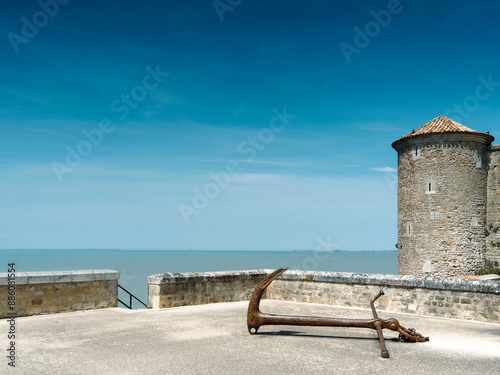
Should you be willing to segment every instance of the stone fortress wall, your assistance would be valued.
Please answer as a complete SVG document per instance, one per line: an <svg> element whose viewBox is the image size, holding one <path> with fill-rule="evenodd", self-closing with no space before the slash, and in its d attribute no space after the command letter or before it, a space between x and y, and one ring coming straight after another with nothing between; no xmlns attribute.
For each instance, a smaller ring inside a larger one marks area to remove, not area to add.
<svg viewBox="0 0 500 375"><path fill-rule="evenodd" d="M377 309L382 312L396 312L499 323L500 319L500 281L445 277L400 275L390 275L305 271L287 271L269 285L264 298L300 302L327 304L338 306L368 309L370 300L382 289L386 293L376 301ZM119 272L110 270L91 270L83 271L32 272L16 274L14 289L9 283L8 274L0 274L0 318L5 318L113 307L117 307L117 289ZM259 282L273 270L245 270L195 273L175 273L159 274L148 277L148 307L157 309L177 306L239 301L248 301ZM13 311L9 307L9 292L15 289L15 303Z"/></svg>
<svg viewBox="0 0 500 375"><path fill-rule="evenodd" d="M262 279L266 272L260 271L221 271L219 272L199 272L177 273L166 273L153 275L148 277L148 306L155 308L177 307L178 306L249 300L255 288Z"/></svg>
<svg viewBox="0 0 500 375"><path fill-rule="evenodd" d="M288 270L270 284L262 298L300 302L327 304L337 306L369 309L369 302L382 289L385 294L376 301L377 311L395 312L498 323L500 322L500 280L477 280L458 278L447 278L428 276L412 276L306 271L292 271ZM249 270L247 271L232 271L193 273L172 273L152 275L148 279L148 306L155 309L179 306L223 302L248 301L259 282L273 270ZM368 312L367 318L372 315Z"/></svg>
<svg viewBox="0 0 500 375"><path fill-rule="evenodd" d="M488 171L488 184L487 199L488 203L487 208L487 224L485 233L486 239L486 251L485 258L494 261L498 261L500 264L500 145L494 145L489 148L487 153Z"/></svg>
<svg viewBox="0 0 500 375"><path fill-rule="evenodd" d="M0 273L0 318L16 317L64 312L79 311L117 306L119 272L111 270L84 270L80 271L25 272L17 272L14 277L6 273Z"/></svg>

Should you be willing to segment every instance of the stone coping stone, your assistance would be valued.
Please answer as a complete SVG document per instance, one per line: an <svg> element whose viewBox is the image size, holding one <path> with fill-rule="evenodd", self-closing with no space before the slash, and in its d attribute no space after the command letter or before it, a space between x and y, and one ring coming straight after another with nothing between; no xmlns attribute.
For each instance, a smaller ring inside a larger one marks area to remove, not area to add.
<svg viewBox="0 0 500 375"><path fill-rule="evenodd" d="M487 274L489 275L484 275L476 277L480 280L498 280L500 279L500 275L496 274Z"/></svg>
<svg viewBox="0 0 500 375"><path fill-rule="evenodd" d="M478 292L500 294L500 280L489 280L467 279L452 277L442 277L415 275L417 276L407 275L369 274L359 273L331 272L317 271L287 271L279 277L284 280L311 281L329 283L356 284L389 286L413 288L419 288Z"/></svg>
<svg viewBox="0 0 500 375"><path fill-rule="evenodd" d="M420 288L442 290L449 290L500 294L500 280L488 280L470 279L454 277L447 277L425 276L374 274L338 272L314 271L288 270L277 278L277 279L295 281L304 281L328 283L355 284L389 286L411 288ZM158 285L175 283L198 282L228 281L240 279L246 279L258 276L264 276L275 270L267 269L261 269L259 270L231 271L179 273L166 273L153 275L148 277L148 283Z"/></svg>
<svg viewBox="0 0 500 375"><path fill-rule="evenodd" d="M95 281L118 280L120 276L119 271L103 269L105 270L86 270L64 271L54 271L32 272L15 272L15 285L36 284L61 283L70 282L84 282ZM8 273L0 273L0 285L8 285Z"/></svg>
<svg viewBox="0 0 500 375"><path fill-rule="evenodd" d="M228 271L204 272L194 272L172 273L164 273L152 275L148 277L148 284L153 284L160 285L165 284L188 283L207 282L226 281L230 281L244 279L249 279L257 277L263 277L274 270L263 269L265 270L250 270Z"/></svg>

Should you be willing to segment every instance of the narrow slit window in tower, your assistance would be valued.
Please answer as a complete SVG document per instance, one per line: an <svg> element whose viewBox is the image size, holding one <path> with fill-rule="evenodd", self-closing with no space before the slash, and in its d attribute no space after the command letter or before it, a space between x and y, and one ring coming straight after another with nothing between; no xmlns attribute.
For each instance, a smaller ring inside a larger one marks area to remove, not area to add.
<svg viewBox="0 0 500 375"><path fill-rule="evenodd" d="M425 194L436 194L436 182L434 181L426 181L425 186Z"/></svg>
<svg viewBox="0 0 500 375"><path fill-rule="evenodd" d="M406 223L405 226L405 235L407 236L411 236L412 234L412 230L411 223Z"/></svg>
<svg viewBox="0 0 500 375"><path fill-rule="evenodd" d="M475 150L474 153L474 158L476 162L476 168L481 169L482 167L482 155L480 151L479 150Z"/></svg>
<svg viewBox="0 0 500 375"><path fill-rule="evenodd" d="M412 156L413 160L417 160L420 159L421 155L421 147L417 147L413 150L412 151Z"/></svg>
<svg viewBox="0 0 500 375"><path fill-rule="evenodd" d="M471 226L474 227L478 227L479 225L479 221L477 216L473 216L471 220Z"/></svg>

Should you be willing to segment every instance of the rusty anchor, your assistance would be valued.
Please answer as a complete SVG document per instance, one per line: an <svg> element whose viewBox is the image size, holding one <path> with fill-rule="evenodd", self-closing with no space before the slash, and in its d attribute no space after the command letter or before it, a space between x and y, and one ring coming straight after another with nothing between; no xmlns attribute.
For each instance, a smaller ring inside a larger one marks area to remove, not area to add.
<svg viewBox="0 0 500 375"><path fill-rule="evenodd" d="M388 329L399 332L399 341L410 342L422 342L429 341L429 338L421 335L411 328L407 329L400 325L398 320L392 318L384 320L379 318L375 309L374 302L385 293L381 291L370 301L370 305L373 315L373 319L348 319L325 317L303 316L297 316L270 314L262 313L259 308L261 298L265 290L271 283L276 278L289 268L280 268L271 273L263 280L259 284L256 288L251 298L248 309L247 316L247 323L249 334L256 334L260 327L264 325L282 325L305 326L355 327L358 328L367 328L376 330L381 348L381 356L384 358L389 358L389 353L386 347L382 329Z"/></svg>

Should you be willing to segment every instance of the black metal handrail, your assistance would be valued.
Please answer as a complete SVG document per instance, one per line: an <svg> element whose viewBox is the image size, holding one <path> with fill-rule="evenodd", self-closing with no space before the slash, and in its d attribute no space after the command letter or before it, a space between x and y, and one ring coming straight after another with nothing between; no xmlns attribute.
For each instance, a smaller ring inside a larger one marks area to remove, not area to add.
<svg viewBox="0 0 500 375"><path fill-rule="evenodd" d="M130 309L132 309L132 298L133 298L139 302L147 308L147 305L127 290L120 285L118 283L118 287L122 289L124 291L129 295L130 299L129 306L118 298L118 302L122 303L125 306Z"/></svg>

